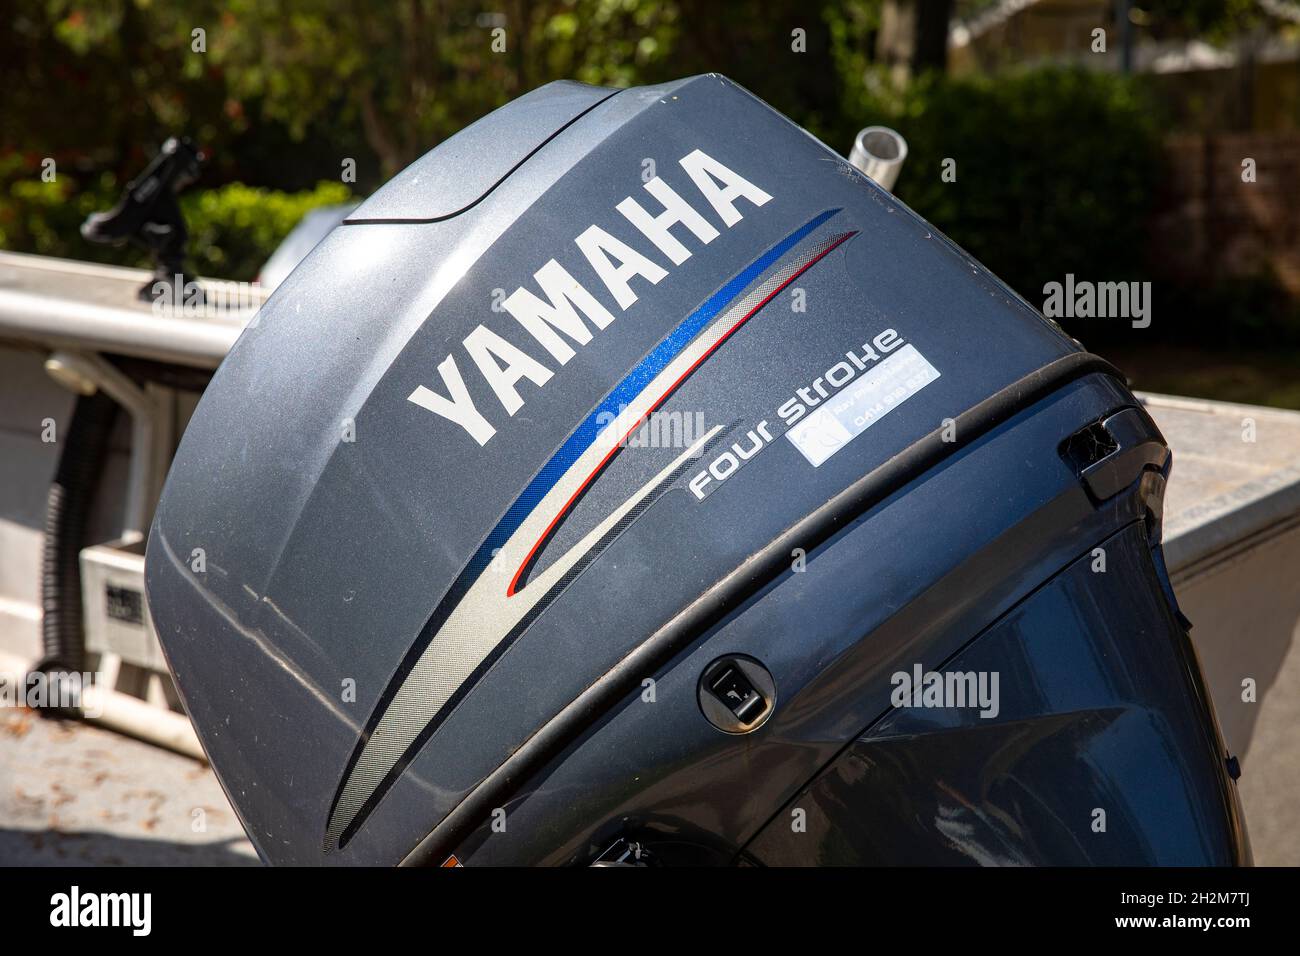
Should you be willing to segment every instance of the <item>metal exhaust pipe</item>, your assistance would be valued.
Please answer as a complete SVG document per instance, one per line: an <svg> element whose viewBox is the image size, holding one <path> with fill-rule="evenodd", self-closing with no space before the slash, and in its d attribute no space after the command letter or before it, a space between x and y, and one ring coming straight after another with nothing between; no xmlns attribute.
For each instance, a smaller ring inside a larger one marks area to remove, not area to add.
<svg viewBox="0 0 1300 956"><path fill-rule="evenodd" d="M887 127L879 126L870 126L858 132L849 156L849 162L887 191L891 192L908 153L907 141L897 132Z"/></svg>

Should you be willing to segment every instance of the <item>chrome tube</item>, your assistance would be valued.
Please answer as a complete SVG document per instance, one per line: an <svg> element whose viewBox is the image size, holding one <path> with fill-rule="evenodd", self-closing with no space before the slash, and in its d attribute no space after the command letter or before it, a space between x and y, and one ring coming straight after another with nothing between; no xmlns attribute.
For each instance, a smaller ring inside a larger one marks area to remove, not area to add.
<svg viewBox="0 0 1300 956"><path fill-rule="evenodd" d="M857 133L848 161L888 192L892 190L908 152L906 140L897 132L887 127L879 126L870 126Z"/></svg>

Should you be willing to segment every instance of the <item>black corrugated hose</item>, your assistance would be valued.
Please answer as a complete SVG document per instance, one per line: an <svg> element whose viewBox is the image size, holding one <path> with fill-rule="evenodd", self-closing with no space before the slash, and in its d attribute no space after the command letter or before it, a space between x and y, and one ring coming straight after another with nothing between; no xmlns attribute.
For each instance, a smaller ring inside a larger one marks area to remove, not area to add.
<svg viewBox="0 0 1300 956"><path fill-rule="evenodd" d="M86 537L87 522L94 500L97 483L103 467L118 406L109 396L98 390L94 395L79 397L66 432L55 437L62 447L57 470L48 492L42 569L43 657L36 670L46 673L61 671L82 672L86 669L79 556Z"/></svg>

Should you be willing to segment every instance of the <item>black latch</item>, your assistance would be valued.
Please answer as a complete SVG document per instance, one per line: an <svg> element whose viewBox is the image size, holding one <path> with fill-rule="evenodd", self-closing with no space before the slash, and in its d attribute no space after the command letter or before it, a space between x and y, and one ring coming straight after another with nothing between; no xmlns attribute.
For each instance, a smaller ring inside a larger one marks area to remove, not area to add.
<svg viewBox="0 0 1300 956"><path fill-rule="evenodd" d="M763 698L748 680L737 664L731 663L719 669L715 677L711 679L710 690L738 719L745 723L764 706Z"/></svg>
<svg viewBox="0 0 1300 956"><path fill-rule="evenodd" d="M771 673L755 659L740 654L719 658L706 667L699 682L699 704L704 715L715 727L728 733L741 734L755 730L764 723L773 711L776 698L776 688Z"/></svg>

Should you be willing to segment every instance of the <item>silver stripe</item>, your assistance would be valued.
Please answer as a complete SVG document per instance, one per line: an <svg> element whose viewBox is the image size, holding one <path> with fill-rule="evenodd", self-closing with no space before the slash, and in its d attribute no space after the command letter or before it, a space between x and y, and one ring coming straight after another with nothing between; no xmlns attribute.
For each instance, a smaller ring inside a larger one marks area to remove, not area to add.
<svg viewBox="0 0 1300 956"><path fill-rule="evenodd" d="M327 846L337 847L340 836L427 724L435 718L446 702L506 635L587 552L676 468L693 456L722 428L716 425L543 572L529 579L526 586L508 598L505 594L512 576L551 521L627 430L649 412L662 395L725 336L729 330L809 260L804 256L770 276L726 309L648 384L613 425L577 459L537 505L466 592L403 682L357 758L331 815L327 833ZM828 239L814 250L815 255L834 241Z"/></svg>

